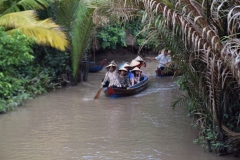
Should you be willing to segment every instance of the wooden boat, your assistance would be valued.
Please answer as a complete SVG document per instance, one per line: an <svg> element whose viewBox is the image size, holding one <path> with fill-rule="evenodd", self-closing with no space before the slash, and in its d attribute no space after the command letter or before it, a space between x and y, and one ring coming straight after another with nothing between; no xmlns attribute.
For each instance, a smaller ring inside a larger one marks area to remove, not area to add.
<svg viewBox="0 0 240 160"><path fill-rule="evenodd" d="M117 97L128 96L136 94L142 91L147 88L148 82L149 81L147 77L145 76L144 76L142 81L139 82L139 83L125 89L123 88L119 88L105 87L104 90L105 95L109 97Z"/></svg>
<svg viewBox="0 0 240 160"><path fill-rule="evenodd" d="M79 81L80 83L82 79L85 82L87 82L88 76L88 72L97 72L103 69L104 65L107 63L107 59L104 59L101 63L101 65L95 65L95 62L92 62L87 60L83 60L81 64L81 68L79 69L81 69L79 77Z"/></svg>
<svg viewBox="0 0 240 160"><path fill-rule="evenodd" d="M161 69L157 69L156 71L155 69L156 76L160 77L169 76L173 76L174 75L174 71L172 70L168 70L167 72L163 72Z"/></svg>
<svg viewBox="0 0 240 160"><path fill-rule="evenodd" d="M101 63L100 65L96 65L94 63L94 62L90 64L90 68L89 66L89 72L98 72L102 70L104 66L107 62L107 59L104 59ZM95 65L91 65L91 64L93 64Z"/></svg>

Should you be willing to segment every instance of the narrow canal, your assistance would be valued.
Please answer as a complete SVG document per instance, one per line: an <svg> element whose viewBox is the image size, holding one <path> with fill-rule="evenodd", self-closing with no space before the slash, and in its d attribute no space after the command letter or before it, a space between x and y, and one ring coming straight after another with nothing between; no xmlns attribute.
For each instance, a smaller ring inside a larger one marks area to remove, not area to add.
<svg viewBox="0 0 240 160"><path fill-rule="evenodd" d="M153 70L158 64L154 62L148 62L147 67L142 69L148 74L150 79L148 88L142 92L134 96L123 98L108 98L102 93L97 100L92 100L100 86L100 81L105 73L105 69L98 73L89 73L88 82L81 82L78 86L63 88L27 101L24 105L6 114L0 115L0 160L69 160L73 159L82 160L95 160L99 159L122 160L129 160L133 159L142 160L204 160L235 159L232 155L224 157L219 157L215 153L211 153L197 145L193 144L193 140L197 137L198 132L189 125L193 122L187 116L186 108L182 107L178 107L174 110L170 108L171 101L177 98L181 94L173 78L172 77L160 78L156 78Z"/></svg>

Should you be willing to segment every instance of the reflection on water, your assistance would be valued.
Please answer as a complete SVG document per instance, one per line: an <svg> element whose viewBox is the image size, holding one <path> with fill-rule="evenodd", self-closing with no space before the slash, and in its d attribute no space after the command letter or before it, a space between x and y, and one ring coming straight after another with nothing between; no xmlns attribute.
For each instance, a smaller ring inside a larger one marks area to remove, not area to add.
<svg viewBox="0 0 240 160"><path fill-rule="evenodd" d="M146 90L134 96L121 98L106 98L102 92L98 100L92 100L100 86L100 80L103 76L104 72L89 74L89 82L82 83L75 87L64 88L48 94L37 97L36 99L27 101L25 105L11 112L0 116L0 127L1 131L0 138L0 160L56 160L85 159L89 160L93 159L121 159L125 160L129 159L170 160L184 160L188 159L197 160L202 160L233 159L233 156L223 157L219 157L215 154L202 149L199 145L194 145L191 141L197 137L197 131L190 128L190 120L186 116L186 112L184 107L178 107L173 111L169 106L172 100L178 97L180 93L177 86L172 77L160 78L155 78L153 69L157 63L148 63L148 67L144 70L150 76L149 86Z"/></svg>

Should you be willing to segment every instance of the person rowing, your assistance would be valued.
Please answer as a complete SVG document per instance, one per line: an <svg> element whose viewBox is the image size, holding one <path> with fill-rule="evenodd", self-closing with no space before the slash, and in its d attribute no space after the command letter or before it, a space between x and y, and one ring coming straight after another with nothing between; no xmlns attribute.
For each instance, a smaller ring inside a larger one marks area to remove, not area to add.
<svg viewBox="0 0 240 160"><path fill-rule="evenodd" d="M105 68L108 69L108 72L107 72L103 81L101 84L103 86L105 86L107 81L110 83L106 86L108 87L121 87L121 85L118 79L118 75L117 70L118 72L117 68L117 64L113 61Z"/></svg>

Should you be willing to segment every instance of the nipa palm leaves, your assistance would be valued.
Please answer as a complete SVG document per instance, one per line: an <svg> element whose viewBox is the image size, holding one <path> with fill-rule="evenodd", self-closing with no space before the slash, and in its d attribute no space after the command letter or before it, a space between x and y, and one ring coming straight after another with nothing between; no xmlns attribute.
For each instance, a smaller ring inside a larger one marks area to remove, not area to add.
<svg viewBox="0 0 240 160"><path fill-rule="evenodd" d="M196 87L189 88L190 91L196 91L200 94L194 94L192 98L199 102L199 109L207 109L210 115L211 113L214 119L211 130L214 130L214 126L218 126L218 131L219 135L222 135L224 130L228 132L222 125L228 123L234 115L233 110L240 111L234 106L239 105L240 66L240 44L239 37L240 29L239 25L240 21L240 1L233 0L225 1L214 0L209 3L209 1L204 1L200 5L197 1L185 0L176 0L178 1L168 0L161 1L153 0L138 0L143 3L148 14L151 24L155 18L155 27L160 31L166 29L172 33L172 37L169 32L165 32L163 37L170 37L165 40L169 41L168 45L176 51L180 51L174 44L178 44L170 42L175 37L181 37L183 43L185 47L182 53L180 52L175 52L174 57L173 58L178 61L177 65L181 64L180 61L182 61L189 65L199 77L199 82L195 81L189 77L188 81L190 85L194 84ZM224 144L223 136L220 136L218 140ZM236 129L237 125L235 123L233 129ZM176 6L169 5L172 2ZM162 16L160 20L156 17ZM183 74L189 74L183 71ZM156 26L161 26L160 28Z"/></svg>
<svg viewBox="0 0 240 160"><path fill-rule="evenodd" d="M62 1L58 4L56 5L58 6L55 10L55 17L58 23L59 23L65 27L71 40L71 61L72 65L73 75L75 79L75 83L77 83L79 72L80 66L82 59L82 57L86 52L89 47L91 36L92 29L93 27L92 16L94 9L87 8L86 3L85 1L81 0L74 0L70 2L68 1Z"/></svg>

